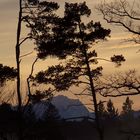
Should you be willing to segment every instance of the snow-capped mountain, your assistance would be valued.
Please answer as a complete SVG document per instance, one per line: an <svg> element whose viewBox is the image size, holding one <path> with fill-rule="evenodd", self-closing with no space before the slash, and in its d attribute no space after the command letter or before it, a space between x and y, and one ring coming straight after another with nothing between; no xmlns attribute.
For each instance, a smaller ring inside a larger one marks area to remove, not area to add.
<svg viewBox="0 0 140 140"><path fill-rule="evenodd" d="M54 109L56 108L58 111L60 118L63 119L73 118L80 117L86 117L91 116L91 114L85 106L81 103L79 99L72 99L62 95L61 95L54 97L51 103L51 104L49 102L43 101L37 102L33 104L31 104L27 107L25 115L26 113L28 116L28 112L30 112L35 115L36 120L44 120L48 114L47 113L49 109L50 105L54 106L54 108L53 108L48 112L55 114L57 114L57 111Z"/></svg>
<svg viewBox="0 0 140 140"><path fill-rule="evenodd" d="M52 101L52 104L56 105L55 106L59 111L59 113L61 117L66 119L67 118L79 117L84 116L89 116L89 112L87 108L81 103L79 99L72 99L62 95L61 95L54 97Z"/></svg>

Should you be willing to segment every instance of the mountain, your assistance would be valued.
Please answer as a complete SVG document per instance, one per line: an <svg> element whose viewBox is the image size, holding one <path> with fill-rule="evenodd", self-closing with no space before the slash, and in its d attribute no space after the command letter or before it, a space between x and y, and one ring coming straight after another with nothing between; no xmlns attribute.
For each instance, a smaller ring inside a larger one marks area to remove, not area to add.
<svg viewBox="0 0 140 140"><path fill-rule="evenodd" d="M70 118L85 116L89 116L90 114L90 112L88 110L82 103L79 99L72 99L62 95L57 95L59 96L54 97L52 101L52 104L56 105L55 106L59 111L60 116L65 119Z"/></svg>
<svg viewBox="0 0 140 140"><path fill-rule="evenodd" d="M89 117L94 118L94 113L89 111L79 99L73 99L63 95L57 95L59 96L55 96L51 102L51 103L44 100L45 101L41 101L34 103L32 103L27 106L26 105L26 109L24 113L25 117L32 119L34 116L34 119L39 120L45 120L47 116L48 117L53 117L53 116L57 118L66 119L74 118L71 120L80 120L84 118ZM17 106L13 106L12 109L13 110L17 110ZM78 118L80 119L77 119Z"/></svg>

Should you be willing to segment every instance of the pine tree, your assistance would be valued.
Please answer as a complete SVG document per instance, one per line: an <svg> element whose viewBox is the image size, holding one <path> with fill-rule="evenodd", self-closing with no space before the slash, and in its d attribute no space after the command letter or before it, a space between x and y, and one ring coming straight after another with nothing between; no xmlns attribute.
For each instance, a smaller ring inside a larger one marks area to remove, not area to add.
<svg viewBox="0 0 140 140"><path fill-rule="evenodd" d="M129 98L128 96L123 104L122 109L123 110L122 113L125 114L129 113L133 111L132 109L133 101L129 99Z"/></svg>
<svg viewBox="0 0 140 140"><path fill-rule="evenodd" d="M60 17L56 16L55 12L58 8L58 5L56 3L40 2L39 7L35 12L39 14L32 15L32 14L24 19L28 24L28 26L31 30L30 35L35 40L36 48L38 54L38 58L43 59L47 58L49 55L56 56L61 59L67 58L65 63L61 63L58 65L50 67L45 71L39 72L34 79L38 83L51 84L54 89L58 91L64 90L68 90L72 85L78 86L81 84L86 84L86 88L88 86L94 103L95 117L96 122L98 130L100 134L100 139L103 139L103 136L98 116L97 102L94 81L100 74L101 76L102 67L93 67L93 65L98 63L97 53L93 47L93 43L95 43L99 40L103 40L107 38L111 31L102 27L100 22L95 22L91 21L87 23L82 18L87 18L91 15L91 11L86 4L86 2L80 3L65 3L64 17ZM112 62L125 61L121 55L119 59L112 59L117 56L113 56L111 59ZM49 9L48 6L52 6ZM66 56L70 55L70 57Z"/></svg>
<svg viewBox="0 0 140 140"><path fill-rule="evenodd" d="M38 73L35 79L38 83L52 84L58 92L59 91L63 90L67 90L73 85L78 86L81 84L88 84L92 97L94 103L95 117L97 128L99 132L100 138L102 140L103 140L103 134L101 128L101 126L99 120L97 106L97 102L94 84L93 80L100 75L101 75L102 67L98 67L94 68L90 66L98 63L97 59L97 54L93 47L93 42L95 42L100 39L104 40L110 34L110 30L109 29L105 29L101 26L100 22L95 22L91 21L88 23L84 23L83 18L89 17L91 13L91 11L88 7L85 2L82 3L65 3L65 6L64 17L58 20L57 25L53 26L53 29L51 33L51 38L46 39L42 41L42 36L41 38L41 42L37 47L38 53L38 57L40 58L44 58L48 56L48 52L50 51L52 55L54 54L58 56L60 57L58 58L65 58L68 54L71 55L70 59L66 59L66 63L65 63L50 67L45 71ZM89 79L86 82L79 79ZM53 49L51 49L52 47L53 45ZM80 78L83 77L85 78Z"/></svg>
<svg viewBox="0 0 140 140"><path fill-rule="evenodd" d="M54 122L61 119L60 118L60 117L58 109L51 103L49 103L48 108L45 113L45 117L44 118L45 121Z"/></svg>
<svg viewBox="0 0 140 140"><path fill-rule="evenodd" d="M12 67L6 66L5 66L2 64L0 64L0 87L5 85L6 83L6 81L13 80L17 77L17 70Z"/></svg>
<svg viewBox="0 0 140 140"><path fill-rule="evenodd" d="M115 108L112 101L111 100L110 98L108 102L107 102L106 115L107 119L115 119L118 115L118 109L115 109Z"/></svg>
<svg viewBox="0 0 140 140"><path fill-rule="evenodd" d="M99 117L100 119L104 119L106 111L105 108L104 103L100 100L98 104L98 111Z"/></svg>
<svg viewBox="0 0 140 140"><path fill-rule="evenodd" d="M123 103L121 115L126 119L129 120L133 118L133 108L132 110L133 101L128 98L130 97L126 97L126 99L124 103Z"/></svg>

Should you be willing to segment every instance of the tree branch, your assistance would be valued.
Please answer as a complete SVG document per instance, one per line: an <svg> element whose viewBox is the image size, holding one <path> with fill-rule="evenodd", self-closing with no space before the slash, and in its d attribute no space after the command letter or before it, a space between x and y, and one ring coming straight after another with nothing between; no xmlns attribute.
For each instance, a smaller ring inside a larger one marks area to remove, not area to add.
<svg viewBox="0 0 140 140"><path fill-rule="evenodd" d="M32 37L27 37L23 39L19 44L20 47L26 40L27 40L31 38Z"/></svg>
<svg viewBox="0 0 140 140"><path fill-rule="evenodd" d="M33 51L20 56L20 58L27 56L33 53L33 52Z"/></svg>

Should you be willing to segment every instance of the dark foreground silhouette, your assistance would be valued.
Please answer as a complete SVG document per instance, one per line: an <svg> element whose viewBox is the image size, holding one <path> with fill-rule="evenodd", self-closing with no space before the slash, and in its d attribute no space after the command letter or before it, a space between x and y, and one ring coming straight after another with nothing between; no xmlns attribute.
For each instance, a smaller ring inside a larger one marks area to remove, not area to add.
<svg viewBox="0 0 140 140"><path fill-rule="evenodd" d="M94 140L94 139L98 140L99 138L98 133L96 127L96 125L92 119L92 121L87 117L83 118L82 117L80 121L76 121L76 119L67 120L61 119L58 113L56 107L51 104L50 103L46 111L46 114L43 119L39 118L36 117L32 110L32 105L30 104L26 107L26 111L23 113L22 118L22 129L23 139L26 140ZM139 117L135 118L128 117L124 119L122 117L112 120L108 119L104 120L102 120L102 124L104 129L104 139L106 140L110 140L113 138L114 140L118 140L125 139L123 140L134 139L138 139L140 135L140 119ZM19 139L18 136L18 132L19 128L16 107L12 107L8 104L4 103L0 106L0 139L5 140L14 140Z"/></svg>

